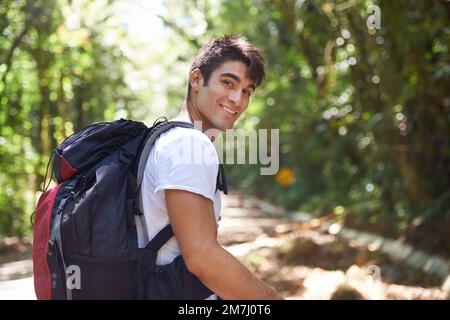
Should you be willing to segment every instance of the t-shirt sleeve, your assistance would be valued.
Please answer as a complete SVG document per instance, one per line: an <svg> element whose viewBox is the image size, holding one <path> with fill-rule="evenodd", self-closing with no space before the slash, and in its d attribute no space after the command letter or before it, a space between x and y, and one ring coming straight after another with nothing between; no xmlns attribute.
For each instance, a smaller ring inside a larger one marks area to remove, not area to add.
<svg viewBox="0 0 450 320"><path fill-rule="evenodd" d="M155 171L156 183L155 193L162 190L171 189L183 190L199 194L214 201L214 195L216 191L216 182L218 171L218 159L216 151L213 144L204 137L198 135L204 135L200 132L187 136L177 136L168 143L164 143L156 148L155 155L156 173Z"/></svg>

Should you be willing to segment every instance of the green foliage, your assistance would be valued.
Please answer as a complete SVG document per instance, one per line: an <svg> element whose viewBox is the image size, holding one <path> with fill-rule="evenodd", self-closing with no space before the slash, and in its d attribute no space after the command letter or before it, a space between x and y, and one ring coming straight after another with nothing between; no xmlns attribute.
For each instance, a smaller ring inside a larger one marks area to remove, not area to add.
<svg viewBox="0 0 450 320"><path fill-rule="evenodd" d="M166 33L156 42L144 43L153 54L146 61L130 58L123 50L140 51L141 47L131 45L128 36L116 18L118 1L89 1L43 0L27 1L3 0L0 9L0 218L0 236L29 232L28 215L33 209L51 150L71 133L93 122L124 117L148 120L157 115L174 116L184 99L187 74L192 59L203 42L225 33L240 33L263 50L267 61L267 78L257 90L247 113L238 126L245 128L278 128L280 132L280 166L295 176L289 184L282 185L278 176L260 176L260 167L253 165L228 166L227 173L233 188L273 201L289 210L301 209L322 214L334 212L336 208L348 215L354 215L375 224L383 218L402 223L418 215L434 217L450 214L450 171L450 109L449 8L446 2L421 0L337 1L250 0L164 1L165 13L159 17ZM134 76L132 71L146 68L151 65L144 77L148 84L136 92L124 78ZM372 4L381 8L381 30L368 30L368 8Z"/></svg>
<svg viewBox="0 0 450 320"><path fill-rule="evenodd" d="M133 96L124 81L124 67L126 60L118 44L106 44L104 40L106 33L118 28L110 23L111 13L108 9L110 2L105 4L96 17L84 20L83 12L88 12L93 3L89 1L78 1L76 9L73 3L60 0L44 1L7 1L2 1L0 19L0 103L0 180L2 187L0 191L0 236L22 235L30 231L29 218L36 202L36 191L40 190L48 159L54 147L75 131L93 122L115 119L117 111L123 110L123 116L128 116ZM80 15L76 26L70 25L67 19L76 17L77 9Z"/></svg>
<svg viewBox="0 0 450 320"><path fill-rule="evenodd" d="M374 224L385 216L394 221L406 221L417 215L449 215L450 105L448 68L450 63L448 48L450 34L448 4L438 1L313 1L267 1L263 0L209 2L212 10L202 10L197 0L185 5L184 15L197 22L208 21L208 26L200 39L205 39L226 33L241 33L263 50L267 59L267 77L262 87L257 90L247 115L240 124L244 127L255 122L257 128L280 128L280 167L287 167L295 173L295 182L289 186L278 185L276 177L259 175L259 169L254 166L229 166L227 171L234 188L266 198L290 209L301 209L326 214L338 205ZM367 26L368 8L372 5L379 5L381 16L381 30L369 30ZM187 41L193 38L191 30L185 29L181 37Z"/></svg>

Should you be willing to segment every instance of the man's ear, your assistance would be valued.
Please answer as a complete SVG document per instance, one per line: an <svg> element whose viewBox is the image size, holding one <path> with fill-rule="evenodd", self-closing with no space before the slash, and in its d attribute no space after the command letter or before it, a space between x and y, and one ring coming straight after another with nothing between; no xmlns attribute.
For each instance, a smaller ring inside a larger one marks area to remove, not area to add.
<svg viewBox="0 0 450 320"><path fill-rule="evenodd" d="M194 68L191 72L190 74L189 81L190 84L192 89L193 90L197 92L199 91L201 85L203 85L203 78L199 69L198 68Z"/></svg>

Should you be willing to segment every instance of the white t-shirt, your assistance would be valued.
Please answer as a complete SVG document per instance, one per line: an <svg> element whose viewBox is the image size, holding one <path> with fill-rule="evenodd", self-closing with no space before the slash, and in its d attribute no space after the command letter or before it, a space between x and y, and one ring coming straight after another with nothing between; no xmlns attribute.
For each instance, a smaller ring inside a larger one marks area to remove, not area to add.
<svg viewBox="0 0 450 320"><path fill-rule="evenodd" d="M220 193L216 188L219 161L217 153L213 143L200 129L193 129L176 127L162 134L156 141L151 151L144 171L144 175L141 187L141 198L144 218L146 227L142 225L138 216L136 220L139 247L145 247L148 242L142 229L146 228L149 239L151 239L170 222L165 202L165 189L177 189L184 190L199 194L209 199L213 202L215 217L217 223L220 217L221 204ZM171 263L181 252L174 236L159 250L157 257L157 265L163 265Z"/></svg>

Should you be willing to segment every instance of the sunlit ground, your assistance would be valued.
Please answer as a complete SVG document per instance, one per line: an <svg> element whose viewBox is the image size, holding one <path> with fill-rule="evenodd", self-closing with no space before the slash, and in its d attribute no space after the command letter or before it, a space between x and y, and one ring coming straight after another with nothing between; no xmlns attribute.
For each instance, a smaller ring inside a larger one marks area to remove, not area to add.
<svg viewBox="0 0 450 320"><path fill-rule="evenodd" d="M353 242L342 241L335 236L320 231L315 223L297 223L283 217L280 211L269 213L262 211L258 203L253 200L240 198L236 196L223 197L223 207L222 218L219 224L219 241L259 277L275 288L287 299L404 299L412 300L447 299L446 295L441 288L441 281L418 270L413 269L391 259L385 254L365 248ZM32 274L31 249L30 243L25 245L18 240L12 239L8 255L2 255L0 262L0 299L35 299ZM375 266L379 266L379 274L368 273Z"/></svg>
<svg viewBox="0 0 450 320"><path fill-rule="evenodd" d="M240 201L235 197L229 197L225 199L224 219L220 222L219 233L220 240L232 254L238 257L259 277L272 285L288 299L375 299L402 299L413 300L446 299L446 294L441 290L442 280L425 274L420 270L409 267L392 259L386 254L361 245L356 241L344 241L331 234L320 231L320 223L296 223L276 212L270 215L262 212L258 201Z"/></svg>

